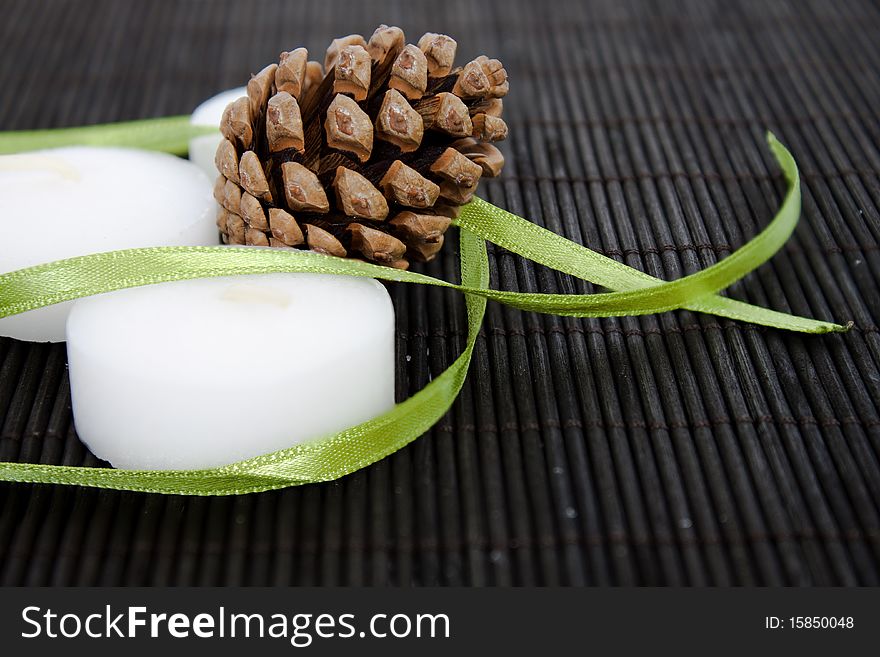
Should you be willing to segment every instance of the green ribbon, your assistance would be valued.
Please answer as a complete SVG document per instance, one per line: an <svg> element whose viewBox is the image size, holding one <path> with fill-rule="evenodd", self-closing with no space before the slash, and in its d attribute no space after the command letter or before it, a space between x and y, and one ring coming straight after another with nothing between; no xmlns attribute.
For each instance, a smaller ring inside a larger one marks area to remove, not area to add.
<svg viewBox="0 0 880 657"><path fill-rule="evenodd" d="M217 127L197 126L190 124L190 116L172 116L87 126L26 131L9 131L0 133L0 155L36 150L69 146L90 146L123 147L166 152L177 155L187 155L190 140L198 136L217 132Z"/></svg>
<svg viewBox="0 0 880 657"><path fill-rule="evenodd" d="M304 272L349 275L451 288L464 293L469 327L465 349L452 365L420 391L381 416L337 434L222 467L201 470L145 471L19 463L0 463L0 480L78 485L169 494L214 495L241 494L335 479L382 459L425 433L447 412L463 386L488 298L523 310L581 317L598 317L655 313L682 308L804 333L823 333L846 330L844 326L781 313L723 297L716 294L770 258L784 244L797 224L801 202L798 172L792 155L769 133L768 142L789 184L780 211L762 232L728 257L699 272L668 283L585 248L477 198L465 207L456 222L460 231L461 285L420 274L308 252L240 247L162 247L134 249L71 258L0 275L0 318L60 302L128 287L195 278L280 272ZM532 260L614 291L587 295L566 295L510 292L490 289L485 239ZM123 142L118 124L72 129L87 137L77 143L122 145L179 152L182 141L205 130L191 127L185 117L129 123ZM57 131L32 132L32 141L18 133L0 134L0 152L59 144L52 137ZM66 131L62 142L74 143Z"/></svg>

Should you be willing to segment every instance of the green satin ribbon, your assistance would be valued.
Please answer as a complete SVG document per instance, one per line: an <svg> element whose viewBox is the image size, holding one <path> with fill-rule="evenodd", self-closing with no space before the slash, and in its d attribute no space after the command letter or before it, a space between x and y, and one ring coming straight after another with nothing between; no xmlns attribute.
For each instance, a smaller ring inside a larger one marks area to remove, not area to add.
<svg viewBox="0 0 880 657"><path fill-rule="evenodd" d="M91 146L124 147L167 152L176 155L187 155L190 139L202 135L216 133L218 128L191 125L189 116L172 116L87 126L26 131L9 131L0 133L0 155L36 150L69 146Z"/></svg>
<svg viewBox="0 0 880 657"><path fill-rule="evenodd" d="M122 288L190 278L282 272L308 272L361 276L450 288L465 293L469 333L464 351L451 366L420 391L380 417L328 437L222 467L187 471L141 471L18 463L0 463L0 480L79 485L160 493L203 495L241 494L335 479L384 458L426 432L448 411L463 385L488 298L524 310L573 316L596 317L654 313L683 308L794 331L817 333L846 330L844 326L781 313L715 295L767 260L784 244L797 224L801 201L798 171L792 155L770 134L767 138L788 182L788 191L778 214L762 232L728 257L701 272L667 283L585 248L477 198L459 216L461 285L424 275L307 252L236 247L162 247L126 250L67 259L0 275L0 318L63 301ZM588 295L565 295L509 292L490 289L485 239L527 258L615 291ZM181 117L167 120L168 135L154 123L141 142L128 137L124 145L139 147L171 143L188 135ZM0 134L0 151L11 150L4 135ZM91 143L115 143L92 134ZM40 134L38 144L47 146L52 140ZM78 129L99 132L102 127Z"/></svg>

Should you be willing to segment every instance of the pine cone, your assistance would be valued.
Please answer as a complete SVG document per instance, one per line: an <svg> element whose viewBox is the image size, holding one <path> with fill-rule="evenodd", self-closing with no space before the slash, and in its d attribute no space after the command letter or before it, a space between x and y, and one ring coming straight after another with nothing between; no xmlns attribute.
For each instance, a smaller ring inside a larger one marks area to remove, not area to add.
<svg viewBox="0 0 880 657"><path fill-rule="evenodd" d="M482 56L453 70L456 42L447 36L427 33L415 45L406 44L402 29L381 25L367 42L359 34L333 40L322 64L309 60L305 48L282 53L278 64L269 65L249 80L246 95L227 106L220 125L224 138L214 160L221 173L213 191L220 206L217 223L225 243L308 249L332 255L353 257L405 269L411 260L429 261L441 250L444 233L461 205L471 200L481 175L497 176L504 162L501 152L490 143L507 137L501 98L509 91L506 72L499 61Z"/></svg>

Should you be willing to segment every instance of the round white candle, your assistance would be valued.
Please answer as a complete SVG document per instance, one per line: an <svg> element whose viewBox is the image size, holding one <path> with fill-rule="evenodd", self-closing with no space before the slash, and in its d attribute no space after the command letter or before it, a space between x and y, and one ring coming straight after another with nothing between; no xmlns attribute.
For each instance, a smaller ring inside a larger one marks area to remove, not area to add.
<svg viewBox="0 0 880 657"><path fill-rule="evenodd" d="M190 121L192 125L219 127L223 111L229 103L247 94L246 88L242 87L223 92L203 102L193 111ZM214 164L214 157L218 146L222 138L219 132L215 134L202 135L189 140L189 157L192 162L201 168L212 181L217 177L218 172Z"/></svg>
<svg viewBox="0 0 880 657"><path fill-rule="evenodd" d="M208 245L218 243L211 183L198 168L185 160L166 154L124 149L73 147L0 157L0 273L69 257L133 247L174 245ZM69 302L0 319L0 335L34 341L63 341L64 325L70 306Z"/></svg>
<svg viewBox="0 0 880 657"><path fill-rule="evenodd" d="M183 281L123 290L78 301L67 324L67 345L73 409L77 433L95 455L122 469L194 469L216 466L281 449L353 426L390 409L394 402L394 310L383 285L372 279L314 274L273 274Z"/></svg>

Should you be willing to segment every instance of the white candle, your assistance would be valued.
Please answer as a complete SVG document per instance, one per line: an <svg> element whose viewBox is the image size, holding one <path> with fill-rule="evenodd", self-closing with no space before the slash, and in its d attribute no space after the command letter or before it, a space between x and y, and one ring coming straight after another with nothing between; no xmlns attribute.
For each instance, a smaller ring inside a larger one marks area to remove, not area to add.
<svg viewBox="0 0 880 657"><path fill-rule="evenodd" d="M71 313L67 327L67 347L76 432L94 454L119 468L192 469L215 466L278 450L358 424L390 409L394 402L394 312L387 290L376 280L316 274L273 274L193 280L129 289L80 300Z"/></svg>
<svg viewBox="0 0 880 657"><path fill-rule="evenodd" d="M193 111L190 121L192 125L219 127L223 111L229 103L247 94L246 88L242 87L223 92L203 102ZM214 157L218 146L222 138L219 132L215 135L211 134L198 136L189 141L189 157L192 162L201 168L212 181L217 177L218 172L214 164Z"/></svg>
<svg viewBox="0 0 880 657"><path fill-rule="evenodd" d="M74 147L0 157L0 271L6 272L59 259L118 249L147 246L216 244L215 206L210 182L197 167L186 161L166 154L122 149ZM71 303L63 303L0 320L0 335L35 341L60 341L64 339L64 325Z"/></svg>

